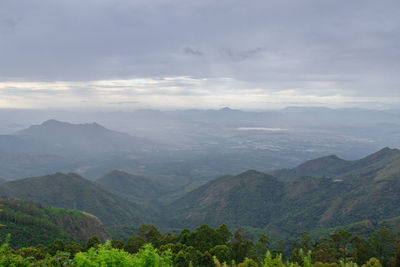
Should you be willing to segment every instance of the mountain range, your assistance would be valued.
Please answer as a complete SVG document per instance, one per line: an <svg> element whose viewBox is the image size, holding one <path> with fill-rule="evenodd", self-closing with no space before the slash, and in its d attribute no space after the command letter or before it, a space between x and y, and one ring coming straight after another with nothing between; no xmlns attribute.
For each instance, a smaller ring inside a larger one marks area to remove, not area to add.
<svg viewBox="0 0 400 267"><path fill-rule="evenodd" d="M126 161L129 160L134 161L137 156L143 157L147 153L155 153L161 149L166 149L165 145L140 137L136 137L123 133L110 130L96 123L74 124L53 120L48 120L38 125L33 125L12 135L0 135L0 176L10 179L15 179L30 176L37 176L60 171L67 172L74 171L80 173L84 173L93 169L96 174L103 171L105 164L118 164L118 160L122 158Z"/></svg>
<svg viewBox="0 0 400 267"><path fill-rule="evenodd" d="M335 156L324 157L306 162L292 169L279 170L269 174L253 170L246 171L238 175L226 175L203 184L183 194L177 193L183 188L171 186L175 180L164 180L160 177L156 178L130 174L123 171L111 171L93 182L75 174L66 174L58 173L41 177L28 178L4 183L0 185L0 194L13 198L37 201L45 205L82 210L97 215L107 226L128 225L138 225L144 223L153 223L158 226L178 228L193 227L206 223L214 227L224 223L233 228L243 226L255 228L282 236L296 236L304 231L315 231L349 225L369 220L371 225L378 225L379 220L394 223L400 221L396 219L400 214L400 150L385 148L359 160L347 161Z"/></svg>
<svg viewBox="0 0 400 267"><path fill-rule="evenodd" d="M285 235L316 229L333 227L352 223L368 219L373 220L380 220L392 218L400 215L400 150L385 148L378 152L356 161L346 161L334 156L325 157L307 162L293 169L277 171L277 176L286 179L281 180L273 176L255 171L248 171L236 176L227 176L216 179L187 194L174 202L170 208L174 224L185 226L195 226L200 222L216 226L224 222L231 226L249 226L277 232Z"/></svg>

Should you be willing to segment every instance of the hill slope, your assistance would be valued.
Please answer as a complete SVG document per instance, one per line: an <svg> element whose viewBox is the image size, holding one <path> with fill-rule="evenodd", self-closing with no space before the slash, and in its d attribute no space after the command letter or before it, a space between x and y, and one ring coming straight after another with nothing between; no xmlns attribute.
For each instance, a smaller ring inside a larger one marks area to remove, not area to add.
<svg viewBox="0 0 400 267"><path fill-rule="evenodd" d="M326 177L339 177L363 175L375 173L381 169L387 167L391 164L400 162L400 150L396 149L391 149L386 147L379 151L359 160L349 161L341 159L334 155L320 158L308 161L292 169L284 169L271 172L271 174L283 180L289 180L294 178L303 176Z"/></svg>
<svg viewBox="0 0 400 267"><path fill-rule="evenodd" d="M174 223L178 225L193 226L203 223L207 223L213 226L217 226L223 222L229 225L239 225L258 226L272 219L272 215L276 213L277 205L283 191L283 183L270 175L251 170L236 176L225 176L217 179L187 194L183 197L172 204L171 212Z"/></svg>
<svg viewBox="0 0 400 267"><path fill-rule="evenodd" d="M303 169L320 173L325 169L331 173L337 173L335 177L301 177L285 182L266 174L253 171L249 171L236 176L227 176L219 178L187 194L173 203L170 213L174 214L172 222L187 226L192 226L196 224L208 223L214 226L226 222L232 226L238 226L243 225L267 229L280 234L292 235L307 231L345 225L365 220L385 220L400 215L400 159L398 150L384 149L361 160L352 162L353 168L348 170L347 162L331 157L321 159L301 165ZM314 165L318 161L324 163Z"/></svg>
<svg viewBox="0 0 400 267"><path fill-rule="evenodd" d="M3 242L7 234L11 234L11 245L16 246L31 246L41 244L48 245L56 239L69 240L74 240L86 242L88 238L94 235L103 240L105 240L107 236L102 224L95 216L75 210L69 210L58 208L50 208L31 202L4 198L0 200L0 223L1 225L0 230L1 242Z"/></svg>
<svg viewBox="0 0 400 267"><path fill-rule="evenodd" d="M122 171L114 170L104 175L95 181L101 185L105 188L114 192L116 192L133 200L151 200L155 199L159 196L167 192L167 189L160 181L156 182L152 180L148 177L143 176L135 175Z"/></svg>
<svg viewBox="0 0 400 267"><path fill-rule="evenodd" d="M76 174L68 174L56 173L56 174L39 177L28 178L4 183L0 185L0 195L18 199L31 200L45 205L65 208L76 209L88 212L95 215L103 221L105 225L116 225L127 224L138 225L142 223L151 221L146 216L150 211L144 212L144 209L138 205L134 204L129 201L106 190L94 183L87 180Z"/></svg>

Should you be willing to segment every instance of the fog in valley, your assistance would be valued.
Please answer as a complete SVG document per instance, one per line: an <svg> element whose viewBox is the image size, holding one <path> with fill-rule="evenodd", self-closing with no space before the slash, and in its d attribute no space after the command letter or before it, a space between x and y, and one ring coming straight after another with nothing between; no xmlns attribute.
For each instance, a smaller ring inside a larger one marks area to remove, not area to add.
<svg viewBox="0 0 400 267"><path fill-rule="evenodd" d="M26 110L4 109L0 111L0 149L1 153L0 170L0 177L8 180L27 177L44 175L57 172L74 172L90 179L95 179L110 171L118 169L134 174L162 177L180 186L190 188L225 174L235 174L251 169L267 172L283 168L290 168L310 159L334 154L341 158L349 160L359 159L384 147L400 147L400 110L336 109L318 107L290 107L278 110L260 111L242 111L226 107L218 110L209 109L163 110L125 110L121 111L99 110Z"/></svg>

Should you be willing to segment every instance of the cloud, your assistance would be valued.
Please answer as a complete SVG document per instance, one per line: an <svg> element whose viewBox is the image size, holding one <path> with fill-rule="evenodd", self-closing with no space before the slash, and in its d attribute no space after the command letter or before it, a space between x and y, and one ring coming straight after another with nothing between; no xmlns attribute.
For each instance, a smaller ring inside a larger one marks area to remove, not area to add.
<svg viewBox="0 0 400 267"><path fill-rule="evenodd" d="M184 53L190 55L199 56L203 56L204 54L204 53L198 50L194 49L190 47L185 47L184 49Z"/></svg>
<svg viewBox="0 0 400 267"><path fill-rule="evenodd" d="M400 97L376 97L347 95L339 90L335 90L335 83L308 83L306 92L303 87L281 90L277 90L261 87L256 83L251 83L235 80L231 78L196 78L183 76L181 77L169 77L153 79L149 78L144 78L125 80L102 80L82 82L58 82L56 87L53 82L6 82L0 83L0 107L47 108L139 108L175 109L180 108L218 108L228 105L234 108L247 109L271 109L282 108L286 106L326 106L334 108L345 107L357 107L380 108L397 107L400 103Z"/></svg>
<svg viewBox="0 0 400 267"><path fill-rule="evenodd" d="M256 47L258 48L251 49L235 52L228 48L222 49L221 52L222 57L232 61L241 61L254 57L260 56L264 49L262 48Z"/></svg>
<svg viewBox="0 0 400 267"><path fill-rule="evenodd" d="M4 33L2 34L10 33L14 32L17 25L17 21L15 19L8 17L0 17L0 34Z"/></svg>
<svg viewBox="0 0 400 267"><path fill-rule="evenodd" d="M310 0L288 1L253 1L225 0L217 1L151 0L145 1L111 0L63 1L41 0L1 0L0 5L0 82L12 82L53 83L56 87L67 82L71 88L63 92L71 95L72 99L89 98L110 95L114 97L142 95L181 97L186 96L213 96L230 98L230 94L271 95L288 90L295 90L298 96L374 98L379 102L383 99L399 97L400 81L398 75L400 68L400 18L398 14L400 2L396 0L358 0L345 2ZM13 90L21 96L44 94L44 91L24 91L14 87ZM107 81L121 84L105 85L98 81ZM98 105L123 100L99 101ZM8 89L1 94L13 95ZM125 86L135 80L131 87Z"/></svg>

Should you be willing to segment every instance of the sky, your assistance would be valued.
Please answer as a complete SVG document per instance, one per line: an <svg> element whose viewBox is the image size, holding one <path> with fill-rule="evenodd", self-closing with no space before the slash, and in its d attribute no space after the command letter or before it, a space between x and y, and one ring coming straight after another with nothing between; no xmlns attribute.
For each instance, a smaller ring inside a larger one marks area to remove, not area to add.
<svg viewBox="0 0 400 267"><path fill-rule="evenodd" d="M351 0L265 0L261 1L211 0L39 0L0 0L0 108L97 108L130 109L149 108L166 109L205 108L272 109L294 106L354 107L384 109L400 107L400 1Z"/></svg>

